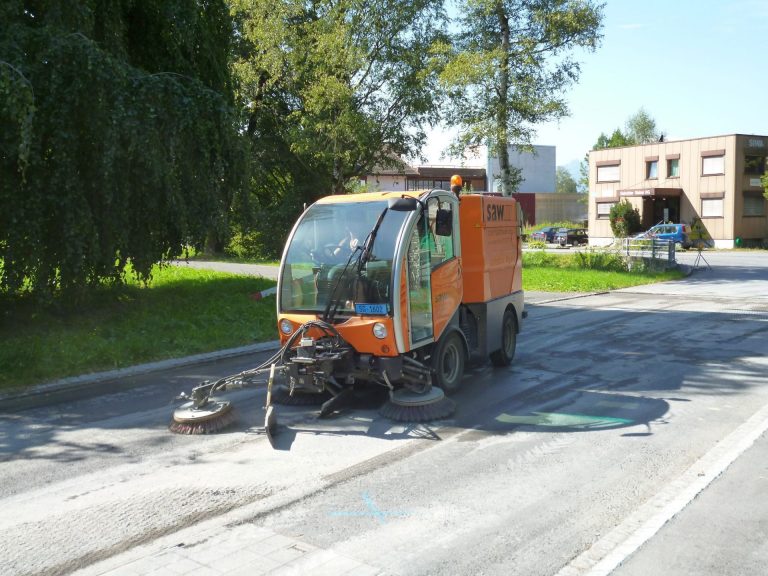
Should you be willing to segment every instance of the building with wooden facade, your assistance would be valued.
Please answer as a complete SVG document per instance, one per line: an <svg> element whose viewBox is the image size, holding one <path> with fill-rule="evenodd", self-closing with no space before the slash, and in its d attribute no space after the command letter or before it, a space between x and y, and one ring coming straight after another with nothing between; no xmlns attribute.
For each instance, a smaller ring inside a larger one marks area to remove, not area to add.
<svg viewBox="0 0 768 576"><path fill-rule="evenodd" d="M613 239L609 219L610 208L619 201L628 200L639 211L644 229L663 221L690 224L699 219L716 247L731 248L737 245L768 240L768 216L760 178L765 172L768 153L768 136L733 134L728 135L595 150L589 152L589 234L591 244L609 244Z"/></svg>

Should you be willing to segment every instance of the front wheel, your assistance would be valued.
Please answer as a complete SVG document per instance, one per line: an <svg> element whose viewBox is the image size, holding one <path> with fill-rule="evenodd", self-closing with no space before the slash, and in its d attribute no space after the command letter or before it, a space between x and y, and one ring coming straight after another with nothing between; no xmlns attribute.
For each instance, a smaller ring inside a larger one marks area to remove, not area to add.
<svg viewBox="0 0 768 576"><path fill-rule="evenodd" d="M501 348L491 353L490 358L493 365L497 367L504 367L509 366L512 362L515 354L516 346L517 324L516 316L513 310L506 310L502 320Z"/></svg>
<svg viewBox="0 0 768 576"><path fill-rule="evenodd" d="M455 392L459 389L463 377L465 362L465 352L463 343L459 335L455 332L451 332L439 341L432 355L432 366L434 370L433 382L436 386L441 388L446 394L451 394Z"/></svg>

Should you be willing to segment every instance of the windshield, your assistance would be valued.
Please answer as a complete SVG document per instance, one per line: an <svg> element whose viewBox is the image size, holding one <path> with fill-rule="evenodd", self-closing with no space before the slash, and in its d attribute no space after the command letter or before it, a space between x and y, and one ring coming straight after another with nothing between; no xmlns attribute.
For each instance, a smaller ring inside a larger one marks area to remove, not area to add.
<svg viewBox="0 0 768 576"><path fill-rule="evenodd" d="M397 236L409 212L387 211L374 242L371 256L358 273L358 269L364 243L387 205L386 201L329 204L315 204L306 211L298 225L288 247L282 269L281 286L281 311L323 313L331 298L338 301L338 313L387 314L391 311L391 272Z"/></svg>

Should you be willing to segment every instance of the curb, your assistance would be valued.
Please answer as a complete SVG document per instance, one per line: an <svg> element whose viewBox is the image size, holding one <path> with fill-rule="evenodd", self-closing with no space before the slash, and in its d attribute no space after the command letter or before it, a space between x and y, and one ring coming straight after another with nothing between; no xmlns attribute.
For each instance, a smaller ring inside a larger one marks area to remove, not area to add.
<svg viewBox="0 0 768 576"><path fill-rule="evenodd" d="M131 377L225 359L266 351L278 350L280 346L278 340L184 357L159 361L113 370L66 378L47 383L0 393L0 411L15 411L68 401L93 397L127 390L140 385L129 378ZM101 391L100 385L108 382L115 383L108 391Z"/></svg>

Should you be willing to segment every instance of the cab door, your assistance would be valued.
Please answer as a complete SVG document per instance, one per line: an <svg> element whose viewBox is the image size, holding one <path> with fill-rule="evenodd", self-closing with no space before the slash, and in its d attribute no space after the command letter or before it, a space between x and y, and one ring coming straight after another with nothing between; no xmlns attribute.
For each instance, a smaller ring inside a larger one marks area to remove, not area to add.
<svg viewBox="0 0 768 576"><path fill-rule="evenodd" d="M436 196L428 199L427 204L428 231L430 235L429 247L430 251L431 290L433 328L433 337L438 340L455 313L462 299L462 279L460 261L458 257L458 204L453 197Z"/></svg>
<svg viewBox="0 0 768 576"><path fill-rule="evenodd" d="M408 311L410 338L411 345L415 346L422 342L430 341L433 337L431 274L431 254L429 246L430 237L427 222L426 214L422 213L409 237L407 246L406 271L408 298Z"/></svg>

